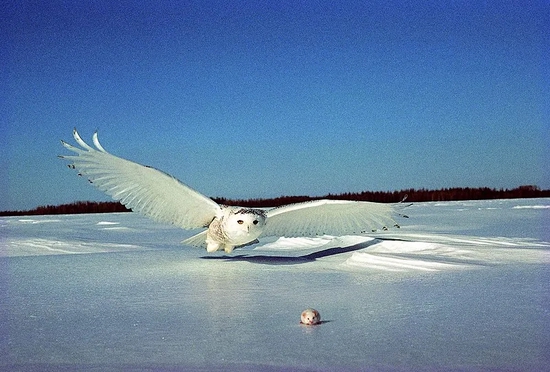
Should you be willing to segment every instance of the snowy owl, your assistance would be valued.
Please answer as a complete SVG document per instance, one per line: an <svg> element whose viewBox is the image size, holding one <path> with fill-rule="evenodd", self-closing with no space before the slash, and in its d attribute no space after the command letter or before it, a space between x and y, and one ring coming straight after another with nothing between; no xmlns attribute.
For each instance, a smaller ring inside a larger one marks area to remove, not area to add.
<svg viewBox="0 0 550 372"><path fill-rule="evenodd" d="M261 236L280 236L291 237L324 235L340 235L369 232L399 226L392 218L393 214L404 216L396 212L399 203L393 205L377 203L340 200L321 200L292 204L270 209L257 209L220 205L211 199L192 189L172 176L154 168L136 163L113 155L107 152L100 143L96 132L93 136L94 149L83 140L74 128L73 135L80 148L61 141L64 147L78 154L59 157L70 161L69 167L78 170L79 175L86 177L92 184L129 208L157 221L172 224L185 229L206 228L206 230L183 241L183 244L206 248L207 252L214 252L220 250L230 253L234 248L252 243Z"/></svg>

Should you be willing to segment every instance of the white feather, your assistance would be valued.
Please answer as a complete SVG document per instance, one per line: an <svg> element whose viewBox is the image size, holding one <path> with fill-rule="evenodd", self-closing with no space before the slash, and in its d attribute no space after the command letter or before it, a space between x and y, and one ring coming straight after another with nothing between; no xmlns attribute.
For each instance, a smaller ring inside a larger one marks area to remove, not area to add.
<svg viewBox="0 0 550 372"><path fill-rule="evenodd" d="M267 212L267 219L262 236L282 236L289 237L327 235L340 235L370 232L381 229L393 227L397 225L391 216L396 213L395 205L378 203L341 200L318 200L314 201L288 205L273 209Z"/></svg>
<svg viewBox="0 0 550 372"><path fill-rule="evenodd" d="M187 229L206 227L215 217L221 213L221 207L211 199L190 188L171 176L154 168L145 166L110 154L101 145L95 132L93 139L96 150L83 141L75 128L73 136L82 149L70 145L62 141L64 146L78 155L62 156L62 158L72 161L73 166L95 186L126 206L149 217L158 221L172 224Z"/></svg>
<svg viewBox="0 0 550 372"><path fill-rule="evenodd" d="M182 244L187 245L193 246L198 248L202 248L206 249L207 245L206 241L207 235L208 230L205 230L190 237L186 239L181 242Z"/></svg>

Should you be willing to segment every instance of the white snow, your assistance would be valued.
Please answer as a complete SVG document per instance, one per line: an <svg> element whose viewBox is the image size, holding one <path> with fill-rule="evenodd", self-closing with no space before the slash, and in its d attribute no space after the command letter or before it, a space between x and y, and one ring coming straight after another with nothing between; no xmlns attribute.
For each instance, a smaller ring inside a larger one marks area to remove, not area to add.
<svg viewBox="0 0 550 372"><path fill-rule="evenodd" d="M546 205L527 205L523 206L521 205L520 205L512 207L515 209L546 209L550 208L550 206Z"/></svg>
<svg viewBox="0 0 550 372"><path fill-rule="evenodd" d="M134 213L17 217L0 217L0 370L383 370L524 370L550 371L550 199L509 200L417 203L406 210L410 218L399 220L401 229L363 236L300 238L271 237L227 255L223 253L211 254L179 243L196 232L154 223ZM309 307L319 310L324 323L313 327L299 325L301 311Z"/></svg>

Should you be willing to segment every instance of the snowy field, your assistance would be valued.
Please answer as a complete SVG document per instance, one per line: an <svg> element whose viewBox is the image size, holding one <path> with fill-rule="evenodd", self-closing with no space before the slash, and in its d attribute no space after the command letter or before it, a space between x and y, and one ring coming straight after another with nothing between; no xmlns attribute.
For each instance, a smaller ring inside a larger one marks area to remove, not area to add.
<svg viewBox="0 0 550 372"><path fill-rule="evenodd" d="M369 236L264 239L259 244L234 251L230 256L221 252L209 255L204 251L179 244L194 232L160 225L133 213L87 215L0 217L0 370L157 371L206 370L316 370L431 371L435 370L550 371L550 198L432 203L416 203L405 211L411 218L399 220L403 228ZM316 327L299 325L300 312L309 306L318 309L324 322Z"/></svg>

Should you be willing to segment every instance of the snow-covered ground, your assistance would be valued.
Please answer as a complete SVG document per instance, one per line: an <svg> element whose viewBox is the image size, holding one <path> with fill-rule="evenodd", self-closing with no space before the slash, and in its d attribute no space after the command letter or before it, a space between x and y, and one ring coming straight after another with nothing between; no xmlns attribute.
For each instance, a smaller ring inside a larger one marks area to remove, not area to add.
<svg viewBox="0 0 550 372"><path fill-rule="evenodd" d="M134 213L19 217L0 218L0 370L328 370L485 370L550 371L550 199L525 199L431 203L417 203L407 209L410 219L399 220L403 228L368 236L263 239L259 244L234 251L232 255L214 254L179 244L194 232L156 224ZM318 309L324 322L316 327L299 325L301 311L309 307Z"/></svg>

